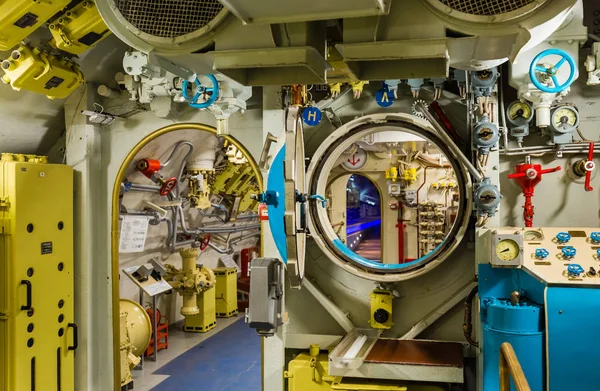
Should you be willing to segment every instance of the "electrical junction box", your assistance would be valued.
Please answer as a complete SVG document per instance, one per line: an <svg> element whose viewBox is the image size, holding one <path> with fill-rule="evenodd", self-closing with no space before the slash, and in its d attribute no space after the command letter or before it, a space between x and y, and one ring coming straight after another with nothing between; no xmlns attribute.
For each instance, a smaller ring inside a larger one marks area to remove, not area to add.
<svg viewBox="0 0 600 391"><path fill-rule="evenodd" d="M34 31L53 16L68 5L71 0L0 0L0 51L7 51L13 48Z"/></svg>
<svg viewBox="0 0 600 391"><path fill-rule="evenodd" d="M111 33L101 17L93 0L86 0L59 16L54 22L49 25L49 29L53 37L50 43L53 47L76 55L81 54L86 51L111 34Z"/></svg>
<svg viewBox="0 0 600 391"><path fill-rule="evenodd" d="M5 74L1 80L6 84L11 84L12 88L18 91L22 89L43 94L50 99L62 99L67 97L84 82L84 77L76 64L65 59L60 59L50 54L43 52L36 48L32 49L23 45L11 53L10 57L2 62L1 66Z"/></svg>
<svg viewBox="0 0 600 391"><path fill-rule="evenodd" d="M0 391L22 391L56 389L63 391L74 391L74 352L77 346L77 328L74 321L73 228L73 169L65 165L46 164L48 158L36 156L3 154L0 161Z"/></svg>
<svg viewBox="0 0 600 391"><path fill-rule="evenodd" d="M373 329L389 329L395 324L392 320L392 307L393 295L391 291L379 289L375 289L370 295L371 301L371 314L369 323Z"/></svg>

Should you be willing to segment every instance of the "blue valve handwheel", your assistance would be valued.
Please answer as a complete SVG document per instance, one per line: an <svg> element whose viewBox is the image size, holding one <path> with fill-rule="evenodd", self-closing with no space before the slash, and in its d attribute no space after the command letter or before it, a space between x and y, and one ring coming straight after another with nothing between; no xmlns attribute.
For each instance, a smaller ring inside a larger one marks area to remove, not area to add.
<svg viewBox="0 0 600 391"><path fill-rule="evenodd" d="M600 232L593 232L591 233L590 234L590 238L592 242L597 244L600 243Z"/></svg>
<svg viewBox="0 0 600 391"><path fill-rule="evenodd" d="M584 272L584 270L582 266L578 264L572 264L568 266L567 271L569 275L570 276L578 277L580 274Z"/></svg>
<svg viewBox="0 0 600 391"><path fill-rule="evenodd" d="M560 232L556 235L556 239L558 243L564 243L568 242L571 238L570 234L566 232Z"/></svg>
<svg viewBox="0 0 600 391"><path fill-rule="evenodd" d="M596 252L599 259L600 259L600 249L597 249Z"/></svg>
<svg viewBox="0 0 600 391"><path fill-rule="evenodd" d="M575 80L577 67L572 56L560 49L547 49L538 54L533 60L530 66L529 75L531 80L535 87L544 92L551 93L558 93L568 88ZM565 63L566 61L570 66L570 71L568 79L564 83L560 84L556 75L558 71ZM540 64L542 59L551 55L556 55L562 57L554 66L547 68ZM552 79L554 86L550 87L542 84L537 77L537 72L543 73L547 75Z"/></svg>
<svg viewBox="0 0 600 391"><path fill-rule="evenodd" d="M184 98L188 101L190 106L199 109L204 109L209 107L216 102L219 97L219 91L220 93L218 82L214 75L210 74L204 75L212 82L213 86L211 87L207 87L203 86L196 75L194 83L195 85L195 93L193 97L189 96L188 90L190 82L186 80L183 82L182 89L182 94ZM208 100L202 103L197 103L198 98L203 94L208 92L212 93Z"/></svg>
<svg viewBox="0 0 600 391"><path fill-rule="evenodd" d="M571 246L567 246L561 249L564 258L569 259L575 257L575 256L577 252L575 248Z"/></svg>
<svg viewBox="0 0 600 391"><path fill-rule="evenodd" d="M538 248L540 249L536 249L535 254L536 258L541 259L546 259L549 255L549 251L543 248Z"/></svg>

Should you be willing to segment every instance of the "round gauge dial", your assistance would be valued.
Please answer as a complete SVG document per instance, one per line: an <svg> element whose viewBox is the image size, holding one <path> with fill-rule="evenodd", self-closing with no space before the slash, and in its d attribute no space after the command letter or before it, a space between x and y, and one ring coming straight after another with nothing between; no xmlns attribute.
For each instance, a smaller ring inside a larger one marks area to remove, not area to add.
<svg viewBox="0 0 600 391"><path fill-rule="evenodd" d="M551 120L553 128L560 132L570 132L574 130L578 126L579 120L579 115L575 108L568 106L562 106L555 109L552 115L552 119Z"/></svg>
<svg viewBox="0 0 600 391"><path fill-rule="evenodd" d="M524 102L516 101L509 106L508 113L510 120L515 121L522 119L528 121L532 119L533 113L532 107L528 104Z"/></svg>
<svg viewBox="0 0 600 391"><path fill-rule="evenodd" d="M496 253L499 259L505 261L513 261L519 256L520 250L518 243L510 239L506 239L499 242L496 247Z"/></svg>
<svg viewBox="0 0 600 391"><path fill-rule="evenodd" d="M536 230L529 230L524 233L524 237L526 241L538 241L543 240L543 236L541 232Z"/></svg>

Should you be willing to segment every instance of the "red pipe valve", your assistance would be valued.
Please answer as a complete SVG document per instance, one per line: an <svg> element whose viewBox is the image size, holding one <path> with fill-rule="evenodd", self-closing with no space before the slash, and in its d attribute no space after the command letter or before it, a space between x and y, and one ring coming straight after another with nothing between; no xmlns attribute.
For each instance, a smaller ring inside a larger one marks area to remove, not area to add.
<svg viewBox="0 0 600 391"><path fill-rule="evenodd" d="M540 183L544 174L555 172L561 170L561 166L549 169L542 169L541 164L537 164L523 163L525 164L520 164L515 167L515 173L507 175L509 179L514 179L521 187L525 198L524 211L525 227L533 227L534 207L532 202L535 186Z"/></svg>
<svg viewBox="0 0 600 391"><path fill-rule="evenodd" d="M136 168L145 176L150 179L155 183L161 186L159 192L161 196L166 196L176 187L177 183L177 178L173 177L166 180L163 177L159 172L162 167L160 161L152 159L142 159L138 161Z"/></svg>

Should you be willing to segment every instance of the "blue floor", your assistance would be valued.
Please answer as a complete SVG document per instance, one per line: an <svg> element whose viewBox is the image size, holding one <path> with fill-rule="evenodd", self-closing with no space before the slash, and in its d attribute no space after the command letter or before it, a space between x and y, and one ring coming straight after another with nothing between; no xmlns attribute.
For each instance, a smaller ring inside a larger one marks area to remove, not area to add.
<svg viewBox="0 0 600 391"><path fill-rule="evenodd" d="M188 351L155 372L156 374L169 375L170 377L152 389L154 391L261 391L261 354L260 337L241 319Z"/></svg>

